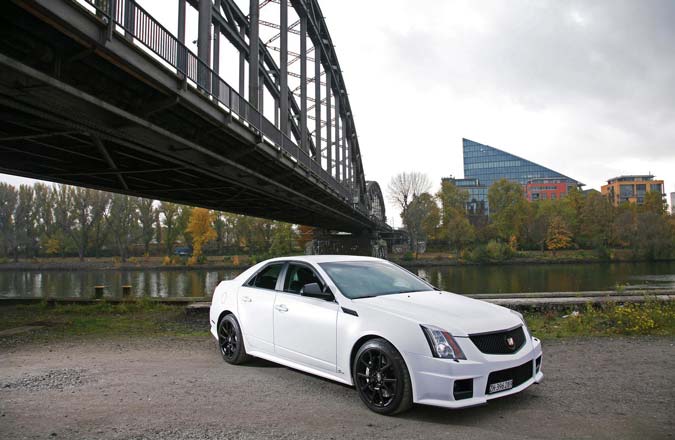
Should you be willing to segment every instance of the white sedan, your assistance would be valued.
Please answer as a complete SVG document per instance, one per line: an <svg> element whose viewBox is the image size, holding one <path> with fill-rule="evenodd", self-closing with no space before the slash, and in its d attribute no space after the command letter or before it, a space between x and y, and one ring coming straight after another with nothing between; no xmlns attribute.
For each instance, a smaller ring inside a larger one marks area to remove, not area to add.
<svg viewBox="0 0 675 440"><path fill-rule="evenodd" d="M542 353L540 340L530 335L521 314L506 308L440 290L395 264L377 258L349 256L301 256L272 259L259 263L231 280L221 282L215 290L210 310L211 332L216 339L224 360L232 364L239 364L254 356L356 387L360 397L367 407L380 414L393 414L406 410L416 403L455 408L485 404L488 400L520 392L543 378L541 370Z"/></svg>

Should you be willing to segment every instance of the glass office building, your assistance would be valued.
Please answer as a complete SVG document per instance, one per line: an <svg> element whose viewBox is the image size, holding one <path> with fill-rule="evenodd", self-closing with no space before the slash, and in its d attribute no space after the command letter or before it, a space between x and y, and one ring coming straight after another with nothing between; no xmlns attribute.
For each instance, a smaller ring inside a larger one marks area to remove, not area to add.
<svg viewBox="0 0 675 440"><path fill-rule="evenodd" d="M519 183L525 187L530 182L542 179L552 179L569 182L570 185L581 186L579 182L553 170L493 147L475 142L467 139L463 139L463 152L464 174L464 181L469 181L477 183L470 192L470 199L475 199L475 203L483 205L486 213L490 213L487 197L487 191L493 183L503 178Z"/></svg>

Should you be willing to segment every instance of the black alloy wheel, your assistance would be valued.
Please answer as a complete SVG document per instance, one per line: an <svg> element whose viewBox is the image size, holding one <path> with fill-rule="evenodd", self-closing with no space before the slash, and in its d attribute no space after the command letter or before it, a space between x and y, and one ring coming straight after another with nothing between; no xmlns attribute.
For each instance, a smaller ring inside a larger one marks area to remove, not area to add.
<svg viewBox="0 0 675 440"><path fill-rule="evenodd" d="M248 360L249 357L246 353L240 327L236 319L233 315L225 315L218 324L218 343L220 352L224 360L231 364L240 364Z"/></svg>
<svg viewBox="0 0 675 440"><path fill-rule="evenodd" d="M386 340L379 338L367 341L356 353L353 369L354 375L354 382L360 397L369 409L384 415L392 415L409 409L412 405L412 389L409 374L404 361L399 352Z"/></svg>

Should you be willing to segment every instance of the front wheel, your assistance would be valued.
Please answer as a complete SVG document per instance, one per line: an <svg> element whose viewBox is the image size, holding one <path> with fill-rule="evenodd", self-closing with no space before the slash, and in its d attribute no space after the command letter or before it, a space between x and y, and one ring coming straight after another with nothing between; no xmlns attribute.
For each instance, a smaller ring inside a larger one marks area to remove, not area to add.
<svg viewBox="0 0 675 440"><path fill-rule="evenodd" d="M218 330L218 344L221 355L226 362L236 365L241 364L247 361L249 357L246 353L241 329L235 317L232 314L224 316L219 323Z"/></svg>
<svg viewBox="0 0 675 440"><path fill-rule="evenodd" d="M412 405L412 386L408 370L402 357L393 345L384 339L378 338L368 341L360 347L355 357L353 368L355 385L361 399L369 409L377 413L385 415L392 415L408 410Z"/></svg>

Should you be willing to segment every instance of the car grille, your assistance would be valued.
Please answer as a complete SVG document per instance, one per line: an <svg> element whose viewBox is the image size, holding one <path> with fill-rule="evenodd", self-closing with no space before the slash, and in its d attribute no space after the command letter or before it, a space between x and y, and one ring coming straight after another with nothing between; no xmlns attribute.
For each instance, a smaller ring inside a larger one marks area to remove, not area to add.
<svg viewBox="0 0 675 440"><path fill-rule="evenodd" d="M524 383L533 376L533 361L529 361L519 366L503 370L496 371L489 374L485 392L486 394L490 394L489 389L491 384L502 382L509 380L513 380L512 388L514 388Z"/></svg>
<svg viewBox="0 0 675 440"><path fill-rule="evenodd" d="M512 354L518 351L525 343L525 336L522 325L516 328L511 330L480 334L469 335L469 337L479 350L486 354ZM513 342L513 346L510 346L507 342L511 338Z"/></svg>

